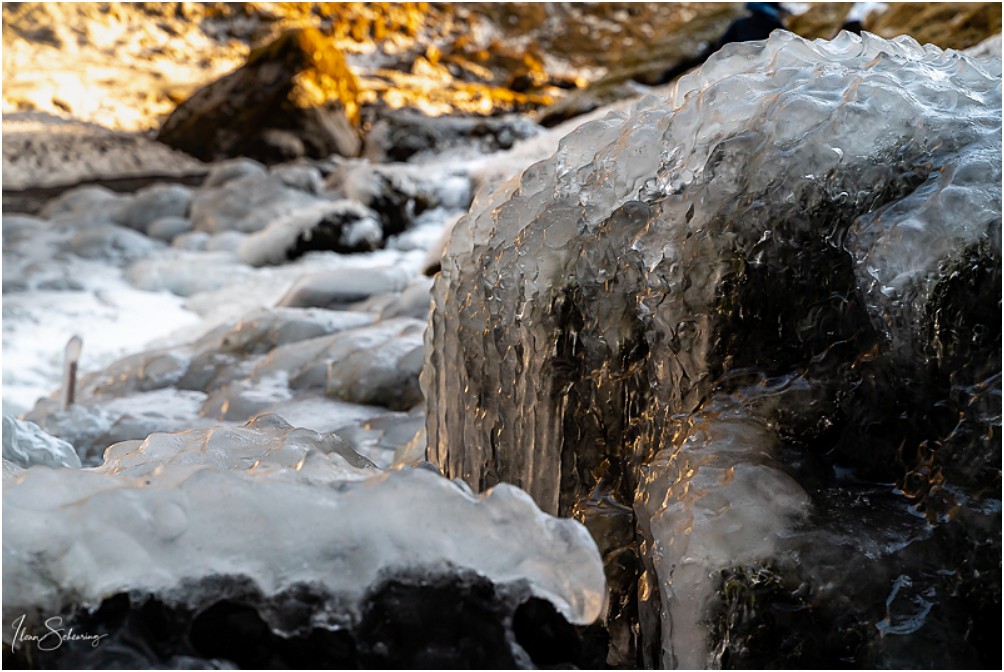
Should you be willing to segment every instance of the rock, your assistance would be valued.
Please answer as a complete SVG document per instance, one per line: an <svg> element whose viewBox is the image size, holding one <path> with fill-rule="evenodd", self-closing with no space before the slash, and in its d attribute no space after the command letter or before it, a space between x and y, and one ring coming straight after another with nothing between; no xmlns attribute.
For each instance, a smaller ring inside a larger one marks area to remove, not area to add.
<svg viewBox="0 0 1004 672"><path fill-rule="evenodd" d="M649 88L625 76L615 75L594 83L583 89L574 91L556 102L536 112L533 118L542 126L550 128L569 120L610 104L616 101L633 98L647 93Z"/></svg>
<svg viewBox="0 0 1004 672"><path fill-rule="evenodd" d="M410 317L423 320L427 319L430 308L430 291L432 287L432 280L428 278L422 278L412 283L380 311L380 320L398 317Z"/></svg>
<svg viewBox="0 0 1004 672"><path fill-rule="evenodd" d="M355 269L341 269L308 275L300 279L294 285L278 303L278 307L303 307L340 308L378 294L401 291L407 286L409 278L407 273L395 268L380 268L370 269L359 268Z"/></svg>
<svg viewBox="0 0 1004 672"><path fill-rule="evenodd" d="M85 186L72 189L49 201L40 211L40 216L46 219L81 219L85 218L111 220L112 215L124 202L126 198L105 187L99 186Z"/></svg>
<svg viewBox="0 0 1004 672"><path fill-rule="evenodd" d="M865 667L998 667L997 622L1000 607L1000 361L1001 99L1000 60L979 60L903 38L891 41L843 32L833 41L808 41L778 30L767 41L728 45L663 97L651 96L630 109L583 125L562 140L557 154L476 200L454 229L434 286L422 388L428 404L428 458L449 478L462 478L478 491L506 481L524 487L544 510L584 521L604 554L610 593L606 627L611 665L676 668L857 665Z"/></svg>
<svg viewBox="0 0 1004 672"><path fill-rule="evenodd" d="M383 232L376 213L354 201L343 200L331 202L320 202L313 206L302 208L274 222L263 230L250 235L241 241L238 251L241 259L250 265L259 266L284 263L312 251L329 251L341 253L367 252L377 249L383 244Z"/></svg>
<svg viewBox="0 0 1004 672"><path fill-rule="evenodd" d="M56 468L81 468L81 462L72 445L46 433L34 422L18 420L10 416L3 416L3 460L10 461L22 468L27 468L34 465L43 465Z"/></svg>
<svg viewBox="0 0 1004 672"><path fill-rule="evenodd" d="M194 196L191 208L191 217L195 230L216 233L227 231L250 233L262 230L278 219L303 207L316 205L320 199L299 189L290 188L277 177L253 171L249 174L227 180L220 186L201 189Z"/></svg>
<svg viewBox="0 0 1004 672"><path fill-rule="evenodd" d="M184 669L233 669L257 667L333 669L539 669L546 665L582 669L602 668L602 657L547 600L531 597L520 587L497 585L473 572L414 572L403 570L371 587L362 598L358 616L341 608L338 599L316 586L299 586L268 596L251 581L228 576L187 583L183 590L199 597L193 601L139 591L109 595L93 611L80 608L65 616L64 623L78 633L104 633L97 647L86 641L71 641L53 651L33 652L33 660L46 667L100 669L114 664L144 669L162 666ZM305 604L335 611L343 626L329 629L307 621L312 611L297 606ZM273 618L281 619L283 632L272 631ZM425 632L431 619L438 623L433 633ZM153 630L161 644L151 648ZM24 647L12 659L22 661ZM285 631L294 624L294 634Z"/></svg>
<svg viewBox="0 0 1004 672"><path fill-rule="evenodd" d="M264 177L268 172L267 168L259 162L244 157L240 157L216 163L210 170L202 186L205 188L218 187L234 179L250 176Z"/></svg>
<svg viewBox="0 0 1004 672"><path fill-rule="evenodd" d="M376 163L409 161L440 153L448 149L462 148L468 151L472 149L487 153L511 148L515 142L531 137L540 131L539 127L523 115L512 115L496 117L429 117L417 111L406 109L396 110L386 109L377 113L371 129L367 135L365 156Z"/></svg>
<svg viewBox="0 0 1004 672"><path fill-rule="evenodd" d="M5 193L21 190L66 188L86 181L158 178L178 180L202 175L206 170L199 161L139 134L118 132L93 124L35 112L7 113L5 108L3 127L3 185ZM9 210L5 200L4 211ZM4 73L9 73L5 64Z"/></svg>
<svg viewBox="0 0 1004 672"><path fill-rule="evenodd" d="M162 249L162 243L129 228L107 224L100 224L84 228L74 235L69 243L69 250L78 256L86 259L103 260L119 265L125 262L130 262L150 256L155 250Z"/></svg>
<svg viewBox="0 0 1004 672"><path fill-rule="evenodd" d="M373 325L276 348L254 368L251 377L252 382L280 376L288 380L289 388L299 390L316 389L343 401L384 406L393 410L408 410L422 401L418 380L424 359L422 340L425 323L414 319L398 318L380 322Z"/></svg>
<svg viewBox="0 0 1004 672"><path fill-rule="evenodd" d="M246 156L268 163L276 163L304 156L323 158L334 153L352 157L359 153L361 143L355 127L358 120L357 83L341 52L317 29L306 28L287 31L270 44L252 51L243 67L199 90L177 108L163 124L158 134L158 140L204 160L217 160L237 156Z"/></svg>
<svg viewBox="0 0 1004 672"><path fill-rule="evenodd" d="M643 92L636 82L654 83L668 70L694 62L724 34L732 21L742 15L742 5L727 3L703 5L699 11L679 11L666 5L633 6L627 11L649 16L623 22L621 36L605 38L617 48L601 55L591 55L588 41L594 39L592 30L583 30L567 45L558 48L573 50L580 59L594 60L605 65L603 74L581 88L572 91L553 103L536 111L534 117L539 124L549 127L621 99L633 97ZM591 14L592 10L601 15L615 9L603 7L557 7L548 11ZM644 19L654 19L661 25L657 32L649 30L649 35L638 35L637 31L645 32L649 22Z"/></svg>
<svg viewBox="0 0 1004 672"><path fill-rule="evenodd" d="M115 222L146 234L152 222L165 217L183 218L188 216L192 198L192 190L186 186L171 184L157 184L140 190L123 204L113 216Z"/></svg>
<svg viewBox="0 0 1004 672"><path fill-rule="evenodd" d="M890 3L884 11L870 14L863 22L864 30L889 38L905 34L909 35L922 44L931 43L945 49L965 49L1001 32L1002 18L998 7L990 3Z"/></svg>
<svg viewBox="0 0 1004 672"><path fill-rule="evenodd" d="M839 32L846 21L851 10L855 3L846 2L815 3L802 13L791 17L786 21L787 28L793 32L808 39L831 39Z"/></svg>
<svg viewBox="0 0 1004 672"><path fill-rule="evenodd" d="M149 237L170 243L180 236L192 231L193 225L189 218L178 216L169 216L159 218L151 222L146 232Z"/></svg>
<svg viewBox="0 0 1004 672"><path fill-rule="evenodd" d="M318 194L323 190L324 182L320 170L313 166L298 164L287 164L273 167L269 172L281 182L288 187L312 194Z"/></svg>

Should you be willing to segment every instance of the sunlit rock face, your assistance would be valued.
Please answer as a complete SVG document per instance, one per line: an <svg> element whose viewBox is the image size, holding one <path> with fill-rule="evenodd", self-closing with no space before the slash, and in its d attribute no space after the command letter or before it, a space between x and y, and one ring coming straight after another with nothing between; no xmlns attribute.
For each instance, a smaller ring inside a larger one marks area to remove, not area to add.
<svg viewBox="0 0 1004 672"><path fill-rule="evenodd" d="M244 67L202 88L180 105L163 124L156 137L159 141L204 160L247 156L271 163L307 156L322 158L332 154L351 156L358 154L361 142L354 125L358 122L358 84L342 53L316 29L305 28L286 32L271 43L252 51Z"/></svg>
<svg viewBox="0 0 1004 672"><path fill-rule="evenodd" d="M892 41L842 34L832 42L809 42L780 31L764 43L730 45L679 84L671 100L651 96L629 112L587 124L563 140L556 154L490 194L481 194L454 233L435 284L423 387L428 404L428 457L449 475L481 489L506 481L526 489L545 511L581 519L601 545L610 589L608 663L675 667L994 666L1000 660L993 615L1000 611L1000 388L1001 61L976 61L904 38Z"/></svg>
<svg viewBox="0 0 1004 672"><path fill-rule="evenodd" d="M547 517L521 490L504 485L481 497L427 469L380 470L335 435L294 428L275 415L261 415L242 427L216 427L147 437L110 446L100 468L50 468L53 438L22 430L8 451L5 421L3 508L4 661L46 667L193 667L332 666L409 667L438 666L529 667L548 663L548 649L562 662L596 667L583 659L572 624L586 624L598 618L605 598L602 564L592 539L577 522ZM45 620L61 616L64 627L106 637L98 647L77 639L63 647L42 647L17 637L14 622L23 616L23 633L45 633ZM6 459L12 453L36 464L27 470Z"/></svg>

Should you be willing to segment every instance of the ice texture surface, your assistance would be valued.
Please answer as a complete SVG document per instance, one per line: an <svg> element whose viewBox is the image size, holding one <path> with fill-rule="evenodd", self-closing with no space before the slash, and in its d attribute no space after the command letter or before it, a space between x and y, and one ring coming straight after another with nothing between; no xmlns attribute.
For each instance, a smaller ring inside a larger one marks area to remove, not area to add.
<svg viewBox="0 0 1004 672"><path fill-rule="evenodd" d="M337 436L294 428L275 415L263 415L241 427L220 427L169 434L153 434L145 440L111 445L100 468L4 470L4 616L62 613L69 605L94 605L110 595L125 591L143 591L183 600L196 598L177 591L185 581L217 576L247 577L267 596L300 584L320 584L347 608L315 612L314 619L331 619L330 628L346 625L369 587L398 571L425 572L431 577L469 570L500 585L527 581L533 594L551 601L570 622L585 623L597 618L604 600L604 577L595 545L580 524L544 515L526 494L511 486L500 486L487 496L474 496L465 488L426 470L380 471Z"/></svg>
<svg viewBox="0 0 1004 672"><path fill-rule="evenodd" d="M62 440L47 434L36 423L19 420L10 416L3 416L3 459L24 468L36 465L77 468L81 466L81 462L72 445Z"/></svg>
<svg viewBox="0 0 1004 672"><path fill-rule="evenodd" d="M979 664L983 635L952 615L1000 609L1000 381L1001 61L975 59L902 38L891 41L843 33L832 41L808 41L777 31L767 41L729 45L677 85L670 97L650 96L631 109L585 124L562 140L556 153L493 191L482 191L453 231L435 284L422 387L427 400L428 458L450 476L481 490L503 481L521 486L549 513L577 517L595 533L611 580L610 663L684 667L777 665L779 649L793 667L831 666L847 654L865 666L911 666L934 655L946 666ZM728 599L768 593L750 577L776 576L778 586L809 586L797 605L844 604L839 618L818 607L814 617L833 626L811 653L783 640L808 621L764 644L762 628L741 626L760 612ZM900 575L913 574L915 594L938 593L943 603L896 639L881 638L867 615L895 596ZM892 513L855 517L847 498ZM851 608L839 598L850 582L861 603ZM860 563L865 578L841 576L839 568ZM969 539L946 551L945 538ZM931 562L949 577L931 578Z"/></svg>

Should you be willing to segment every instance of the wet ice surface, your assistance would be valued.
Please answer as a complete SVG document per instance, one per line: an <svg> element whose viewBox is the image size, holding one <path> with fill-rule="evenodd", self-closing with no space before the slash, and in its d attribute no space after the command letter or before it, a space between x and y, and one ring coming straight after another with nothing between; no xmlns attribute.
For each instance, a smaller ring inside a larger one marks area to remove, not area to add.
<svg viewBox="0 0 1004 672"><path fill-rule="evenodd" d="M93 186L72 190L48 203L37 216L4 215L4 616L92 618L121 592L196 612L225 603L234 586L250 586L263 602L258 607L275 633L288 626L353 629L375 608L372 593L399 576L420 601L423 587L444 582L470 608L491 610L518 665L534 664L512 637L514 610L533 596L551 603L569 623L594 622L606 600L602 564L584 527L543 514L524 493L506 485L485 498L421 465L425 450L424 406L419 386L431 280L419 274L444 227L466 209L483 156L472 154L421 165L383 165L339 160L272 167L241 159L213 165L202 188L157 184L126 195ZM84 340L74 403L64 409L59 392L66 340L74 333ZM138 665L174 664L183 651L149 655L126 630L110 635ZM326 601L307 615L281 606L300 589ZM59 664L84 665L73 653Z"/></svg>
<svg viewBox="0 0 1004 672"><path fill-rule="evenodd" d="M914 42L842 35L832 42L808 42L777 31L768 42L730 45L683 81L669 100L653 96L630 110L586 124L563 139L557 153L491 193L482 192L454 230L436 283L423 387L428 403L429 460L477 489L508 481L526 489L546 511L583 520L598 540L611 579L610 662L627 665L829 667L844 659L863 666L976 665L995 659L996 635L977 624L1000 609L1000 441L1000 60L975 60ZM905 614L923 596L924 615Z"/></svg>
<svg viewBox="0 0 1004 672"><path fill-rule="evenodd" d="M217 575L251 577L267 596L300 584L320 584L350 608L313 616L317 619L349 620L366 590L396 570L426 571L430 576L470 569L500 585L528 581L532 594L551 601L570 622L586 623L596 619L604 599L602 565L588 533L576 523L543 515L526 494L507 485L482 498L434 473L421 469L384 472L354 452L339 436L294 428L277 416L264 415L242 427L222 427L171 434L154 434L145 440L119 443L109 449L101 466L94 469L52 469L40 467L4 474L4 617L8 622L23 613L60 614L69 600L91 604L122 590L138 590L169 594L186 580ZM248 540L265 540L249 553Z"/></svg>
<svg viewBox="0 0 1004 672"><path fill-rule="evenodd" d="M970 61L904 41L808 43L778 33L767 45L732 46L668 95L602 111L557 145L581 118L490 157L457 153L413 165L374 166L359 160L267 167L242 159L214 166L202 188L157 185L126 196L91 187L67 193L35 217L4 215L4 415L25 414L4 436L5 595L4 612L91 608L118 591L141 590L175 601L185 579L242 575L274 597L303 582L322 581L324 594L358 601L384 568L467 568L498 583L525 583L577 623L598 615L605 596L598 556L581 527L544 514L575 516L598 541L609 580L608 664L832 667L838 659L870 666L908 666L930 658L945 666L980 666L989 615L999 610L1000 441L1000 334L991 305L1000 301L1000 61ZM85 337L76 404L63 410L57 396L63 347L73 332ZM480 186L486 187L453 233L433 294L436 312L423 350L431 283L418 272L440 258L436 247ZM421 463L428 436L431 460L478 491L505 480L530 493L503 486L483 500L425 469L380 470ZM277 546L248 551L247 541L273 536ZM360 613L340 607L320 610L325 619Z"/></svg>

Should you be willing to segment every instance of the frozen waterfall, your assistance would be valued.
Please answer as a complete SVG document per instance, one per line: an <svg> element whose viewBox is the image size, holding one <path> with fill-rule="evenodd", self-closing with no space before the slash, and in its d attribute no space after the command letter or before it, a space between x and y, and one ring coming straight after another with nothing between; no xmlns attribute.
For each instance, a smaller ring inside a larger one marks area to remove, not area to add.
<svg viewBox="0 0 1004 672"><path fill-rule="evenodd" d="M999 601L1000 458L1001 61L981 61L910 40L843 34L827 43L776 31L767 42L730 45L680 82L670 99L651 95L629 111L588 123L563 139L557 153L491 193L481 193L455 228L434 287L422 382L427 404L428 459L479 491L505 481L525 489L547 513L577 518L590 529L604 557L610 594L608 663L617 665L809 667L853 653L864 666L979 666L980 615Z"/></svg>

